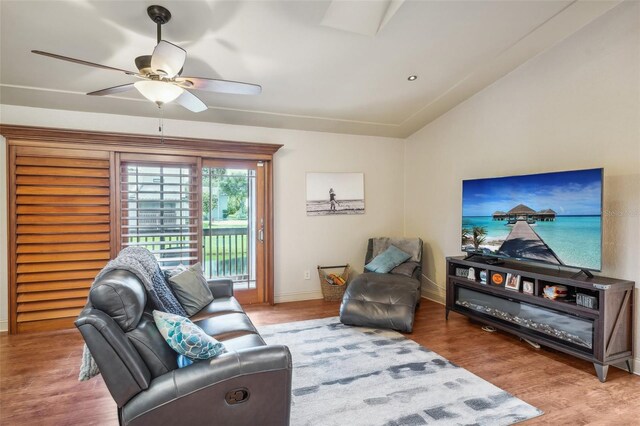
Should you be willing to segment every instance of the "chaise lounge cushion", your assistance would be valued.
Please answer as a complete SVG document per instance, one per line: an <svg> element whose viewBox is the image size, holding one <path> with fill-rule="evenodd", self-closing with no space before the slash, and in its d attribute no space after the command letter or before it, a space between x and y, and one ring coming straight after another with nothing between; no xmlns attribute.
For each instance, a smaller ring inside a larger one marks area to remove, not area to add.
<svg viewBox="0 0 640 426"><path fill-rule="evenodd" d="M390 272L391 274L402 275L415 278L415 274L417 269L421 266L419 262L415 262L411 260L404 262L394 268Z"/></svg>
<svg viewBox="0 0 640 426"><path fill-rule="evenodd" d="M420 284L418 280L399 275L371 273L362 273L351 282L346 290L340 310L340 318L342 323L349 325L363 326L390 329L407 332L411 332L413 328L414 312L420 296Z"/></svg>

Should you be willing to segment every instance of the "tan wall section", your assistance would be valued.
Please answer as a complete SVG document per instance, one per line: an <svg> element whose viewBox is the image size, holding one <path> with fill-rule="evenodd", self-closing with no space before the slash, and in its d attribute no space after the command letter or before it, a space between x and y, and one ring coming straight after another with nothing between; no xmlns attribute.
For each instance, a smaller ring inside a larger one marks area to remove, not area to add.
<svg viewBox="0 0 640 426"><path fill-rule="evenodd" d="M428 297L443 301L445 281L445 256L460 255L461 201L461 183L464 179L601 167L605 168L604 210L603 275L633 280L640 286L640 25L640 4L629 2L621 5L550 50L535 58L407 139L405 150L405 185L406 201L405 234L421 236L427 243L424 292ZM640 325L636 314L636 354L640 353ZM636 313L640 292L636 291Z"/></svg>

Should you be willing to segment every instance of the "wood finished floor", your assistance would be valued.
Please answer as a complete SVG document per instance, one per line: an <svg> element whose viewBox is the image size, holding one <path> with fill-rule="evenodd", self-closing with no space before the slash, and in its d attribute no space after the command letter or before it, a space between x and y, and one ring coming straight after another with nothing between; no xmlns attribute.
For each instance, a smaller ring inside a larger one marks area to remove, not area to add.
<svg viewBox="0 0 640 426"><path fill-rule="evenodd" d="M407 336L461 366L544 411L544 415L523 424L530 425L550 424L555 425L640 425L640 377L615 368L610 368L608 380L604 385L597 380L592 364L551 350L536 350L505 333L485 333L480 326L457 314L451 312L449 322L444 320L444 306L424 300L416 315L415 331ZM78 382L77 378L82 348L82 339L76 330L13 336L0 334L0 425L90 425L117 425L116 407L100 376L87 382ZM273 307L263 306L248 307L247 311L256 326L334 316L338 314L339 302L306 301L279 304Z"/></svg>

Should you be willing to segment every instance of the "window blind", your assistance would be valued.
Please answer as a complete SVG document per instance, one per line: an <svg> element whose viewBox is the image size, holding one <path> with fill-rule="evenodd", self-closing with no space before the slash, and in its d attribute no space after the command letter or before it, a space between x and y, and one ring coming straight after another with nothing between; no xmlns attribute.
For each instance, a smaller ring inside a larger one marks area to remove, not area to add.
<svg viewBox="0 0 640 426"><path fill-rule="evenodd" d="M10 276L16 292L11 295L12 303L12 332L40 331L70 327L86 302L88 290L95 276L110 258L110 163L108 154L99 152L90 154L85 151L68 150L62 156L47 148L20 148L15 149L15 167L10 175L11 186L15 192L15 216L11 218L15 228L15 235L12 239L15 252L15 265Z"/></svg>
<svg viewBox="0 0 640 426"><path fill-rule="evenodd" d="M198 214L200 207L197 184L197 169L195 164L179 164L149 163L137 161L122 161L120 167L121 247L138 246L146 247L154 254L163 268L174 266L180 263L187 264L195 263L198 258Z"/></svg>

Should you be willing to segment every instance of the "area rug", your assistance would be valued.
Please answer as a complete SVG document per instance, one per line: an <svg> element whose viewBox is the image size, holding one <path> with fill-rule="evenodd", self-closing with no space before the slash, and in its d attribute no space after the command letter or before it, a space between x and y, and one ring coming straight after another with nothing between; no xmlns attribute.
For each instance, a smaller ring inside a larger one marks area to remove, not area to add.
<svg viewBox="0 0 640 426"><path fill-rule="evenodd" d="M322 425L383 425L388 426L417 425L509 425L541 415L541 411L398 333L393 331L347 326L340 323L337 317L258 327L267 344L286 344L292 353L293 365L291 426Z"/></svg>

